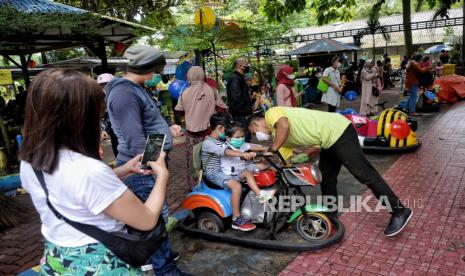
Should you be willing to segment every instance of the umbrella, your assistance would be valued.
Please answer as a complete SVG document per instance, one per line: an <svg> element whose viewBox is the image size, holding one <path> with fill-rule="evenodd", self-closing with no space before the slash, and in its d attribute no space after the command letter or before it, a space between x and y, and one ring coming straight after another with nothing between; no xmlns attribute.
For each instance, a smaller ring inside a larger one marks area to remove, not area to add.
<svg viewBox="0 0 465 276"><path fill-rule="evenodd" d="M448 46L444 45L435 45L425 50L425 53L430 54L435 54L441 52L442 50L449 51L452 49Z"/></svg>

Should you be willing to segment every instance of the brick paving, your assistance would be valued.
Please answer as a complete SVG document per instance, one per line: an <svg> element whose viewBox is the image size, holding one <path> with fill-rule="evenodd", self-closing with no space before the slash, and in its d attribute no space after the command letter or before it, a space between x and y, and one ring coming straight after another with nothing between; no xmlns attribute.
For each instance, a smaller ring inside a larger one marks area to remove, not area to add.
<svg viewBox="0 0 465 276"><path fill-rule="evenodd" d="M390 215L384 210L379 213L345 213L340 217L346 228L346 233L342 242L330 248L314 252L299 254L279 275L287 275L465 275L465 102L459 102L438 118L421 138L423 145L417 152L401 156L384 174L385 178L406 205L413 209L415 215L400 236L388 238L384 236L383 232ZM369 202L369 206L375 207L377 202L373 196ZM372 196L368 190L363 196Z"/></svg>
<svg viewBox="0 0 465 276"><path fill-rule="evenodd" d="M43 253L43 238L40 231L41 222L39 217L34 208L28 194L22 194L13 199L28 209L28 213L29 219L24 223L0 233L0 275L15 275L16 273L24 271L34 266L38 265ZM181 205L183 197L187 192L186 181L187 173L185 161L185 145L181 142L170 154L171 160L169 164L171 175L168 191L168 195L167 199L170 207L170 211L174 211ZM104 146L105 154L112 150L108 146ZM110 158L104 158L107 162Z"/></svg>

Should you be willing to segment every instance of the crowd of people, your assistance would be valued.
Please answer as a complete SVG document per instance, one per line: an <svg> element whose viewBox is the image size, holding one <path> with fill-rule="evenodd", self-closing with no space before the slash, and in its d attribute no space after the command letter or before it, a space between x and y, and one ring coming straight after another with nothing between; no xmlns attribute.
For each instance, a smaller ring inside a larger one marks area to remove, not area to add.
<svg viewBox="0 0 465 276"><path fill-rule="evenodd" d="M223 102L217 88L207 83L203 69L198 66L191 67L186 75L190 86L179 97L175 109L185 116L186 130L184 134L180 126L169 122L161 115L159 106L149 91L159 81L166 62L162 52L148 46L130 46L124 54L128 61L127 71L121 78L103 74L96 81L76 71L60 69L53 69L42 72L35 79L27 94L23 144L19 153L21 182L30 193L42 221L42 232L45 238L45 256L41 269L45 275L65 272L84 274L94 271L119 271L123 274L141 275L141 270L122 261L100 241L74 228L62 218L96 226L107 232L121 231L125 225L141 231L148 231L158 226L160 220L167 221L169 213L166 198L166 188L169 182L169 155L173 147L173 138L185 134L187 142L186 165L192 169L192 148L202 142L201 159L205 179L220 188L231 190L232 228L242 231L254 230L255 226L248 218L240 214L241 180L245 180L262 204L274 196L274 190L261 191L256 184L252 174L256 169L265 168L266 164L250 165L242 160L251 160L260 152L271 154L280 153L286 160L291 157L296 147L303 147L309 156L320 156L320 167L323 177L321 187L323 195L337 196L337 177L343 165L378 198L386 197L392 215L384 234L392 237L402 231L412 216L412 211L402 205L393 191L362 153L354 127L344 116L335 113L346 85L354 89L360 84L362 97L362 113L370 114L376 113L376 96L372 90L391 85L386 79L383 84L384 67L371 60L366 61L357 76L357 67L353 63L345 73L345 78L341 77L341 59L335 56L331 61L331 65L322 72L321 78L329 87L320 100L328 105L328 112L312 110L298 107L297 100L302 94L295 89L295 71L290 65L281 66L277 73L276 106L272 106L270 86L266 84L259 85L259 90L252 94L246 78L251 66L246 59L240 58L234 61L234 72L226 84L227 104ZM190 275L178 269L176 262L180 254L173 250L167 235L148 261L157 275ZM140 165L148 134L158 133L166 135L164 151L157 160L149 161L149 169L141 170ZM425 72L431 70L430 66L423 67L416 56L406 66L406 88L414 94L419 84L415 72ZM117 166L113 170L101 161L99 146L101 139L111 138ZM311 63L306 72L310 77L309 86L318 86L320 71ZM259 143L270 140L269 147L251 143L253 135ZM189 189L196 181L190 177L187 182ZM43 173L44 187L36 175ZM51 205L59 212L60 217L52 210Z"/></svg>

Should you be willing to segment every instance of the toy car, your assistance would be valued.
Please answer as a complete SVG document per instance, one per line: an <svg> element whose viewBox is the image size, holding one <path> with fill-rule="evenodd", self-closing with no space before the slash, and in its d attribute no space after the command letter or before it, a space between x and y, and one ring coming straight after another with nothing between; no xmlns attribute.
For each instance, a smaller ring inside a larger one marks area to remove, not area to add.
<svg viewBox="0 0 465 276"><path fill-rule="evenodd" d="M385 109L379 116L377 121L360 115L345 115L352 123L356 130L359 137L360 145L364 151L393 152L406 152L415 150L422 145L418 140L415 132L417 128L417 122L401 111L396 109Z"/></svg>

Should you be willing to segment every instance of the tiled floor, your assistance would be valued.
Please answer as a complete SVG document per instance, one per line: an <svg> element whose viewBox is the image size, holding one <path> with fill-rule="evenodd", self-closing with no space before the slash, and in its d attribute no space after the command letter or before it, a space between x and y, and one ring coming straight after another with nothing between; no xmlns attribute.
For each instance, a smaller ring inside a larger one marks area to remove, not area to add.
<svg viewBox="0 0 465 276"><path fill-rule="evenodd" d="M385 211L378 213L346 213L341 216L341 221L345 224L346 233L342 242L330 248L318 252L302 253L282 271L280 275L465 275L465 102L459 102L438 119L424 135L420 141L424 144L417 152L403 155L384 175L385 178L404 203L414 210L414 216L407 227L399 236L389 238L382 235L389 218L389 214ZM370 200L369 205L375 207L376 200ZM369 190L363 196L372 196Z"/></svg>

